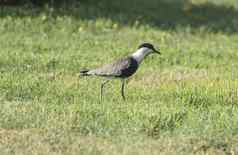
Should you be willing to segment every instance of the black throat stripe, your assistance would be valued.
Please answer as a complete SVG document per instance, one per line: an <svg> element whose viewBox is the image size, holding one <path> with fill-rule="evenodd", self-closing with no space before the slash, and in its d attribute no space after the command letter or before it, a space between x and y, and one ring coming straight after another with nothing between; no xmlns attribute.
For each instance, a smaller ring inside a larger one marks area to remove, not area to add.
<svg viewBox="0 0 238 155"><path fill-rule="evenodd" d="M125 78L129 77L135 73L138 68L138 66L139 66L137 61L133 58L132 57L128 57L128 58L130 61L130 63L128 67L121 70L121 74L117 77L124 78Z"/></svg>

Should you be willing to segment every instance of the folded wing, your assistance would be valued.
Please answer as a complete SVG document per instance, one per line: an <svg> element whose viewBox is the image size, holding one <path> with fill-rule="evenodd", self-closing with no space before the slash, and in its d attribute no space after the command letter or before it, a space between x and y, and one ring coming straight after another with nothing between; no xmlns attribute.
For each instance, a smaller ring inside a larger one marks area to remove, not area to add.
<svg viewBox="0 0 238 155"><path fill-rule="evenodd" d="M101 67L88 71L87 74L92 75L104 76L113 77L118 77L122 76L124 70L128 69L128 67L129 69L132 63L132 61L130 57L128 57L123 59L118 60L114 63L105 65Z"/></svg>

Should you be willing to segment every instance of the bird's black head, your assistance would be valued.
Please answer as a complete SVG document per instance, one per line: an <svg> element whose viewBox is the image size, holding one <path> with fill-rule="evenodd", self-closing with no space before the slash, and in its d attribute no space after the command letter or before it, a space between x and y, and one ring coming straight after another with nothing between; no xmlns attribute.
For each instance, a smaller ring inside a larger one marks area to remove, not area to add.
<svg viewBox="0 0 238 155"><path fill-rule="evenodd" d="M154 53L161 54L158 50L156 50L152 44L148 43L142 43L138 48L138 49L143 48L147 48L153 51Z"/></svg>

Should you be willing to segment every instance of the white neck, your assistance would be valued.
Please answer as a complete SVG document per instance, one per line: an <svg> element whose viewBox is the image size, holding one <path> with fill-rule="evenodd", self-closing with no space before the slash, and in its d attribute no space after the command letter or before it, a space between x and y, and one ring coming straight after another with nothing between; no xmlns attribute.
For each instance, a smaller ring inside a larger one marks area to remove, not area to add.
<svg viewBox="0 0 238 155"><path fill-rule="evenodd" d="M139 49L131 55L133 59L134 58L137 62L139 65L145 57L150 53L150 49L149 49L145 47Z"/></svg>

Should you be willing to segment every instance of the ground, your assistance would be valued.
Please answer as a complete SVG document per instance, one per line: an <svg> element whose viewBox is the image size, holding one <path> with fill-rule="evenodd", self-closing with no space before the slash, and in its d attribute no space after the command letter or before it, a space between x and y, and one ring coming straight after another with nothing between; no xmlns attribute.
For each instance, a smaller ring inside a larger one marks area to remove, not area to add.
<svg viewBox="0 0 238 155"><path fill-rule="evenodd" d="M234 154L238 153L238 79L238 43L238 6L236 0L219 0L177 1L137 0L112 2L105 0L96 3L91 0L69 6L36 8L31 5L8 7L2 7L0 14L0 112L0 154ZM120 81L112 81L107 87L103 102L99 103L101 78L87 77L80 77L78 72L82 69L96 67L132 53L144 41L153 43L156 47L161 49L162 56L151 55L144 61L136 74L127 81L126 90L127 100L124 102L120 95Z"/></svg>

